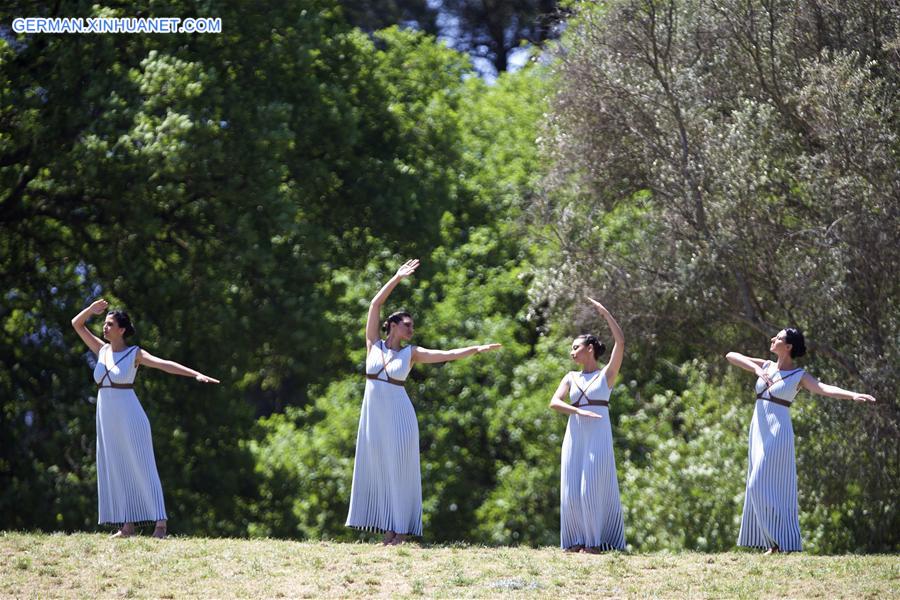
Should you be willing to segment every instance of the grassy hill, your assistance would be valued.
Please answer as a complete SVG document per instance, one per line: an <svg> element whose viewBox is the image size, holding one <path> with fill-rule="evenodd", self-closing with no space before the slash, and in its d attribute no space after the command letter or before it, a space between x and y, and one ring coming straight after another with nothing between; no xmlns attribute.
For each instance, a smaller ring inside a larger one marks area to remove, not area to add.
<svg viewBox="0 0 900 600"><path fill-rule="evenodd" d="M48 534L0 533L0 597L173 598L193 597L242 598L364 597L373 596L426 597L658 597L727 598L793 597L900 598L900 557L888 555L811 556L800 554L767 557L757 553L718 553L572 555L555 548L533 548L407 545L395 548L366 544L269 540L175 538L159 541L145 536L116 541L99 534Z"/></svg>

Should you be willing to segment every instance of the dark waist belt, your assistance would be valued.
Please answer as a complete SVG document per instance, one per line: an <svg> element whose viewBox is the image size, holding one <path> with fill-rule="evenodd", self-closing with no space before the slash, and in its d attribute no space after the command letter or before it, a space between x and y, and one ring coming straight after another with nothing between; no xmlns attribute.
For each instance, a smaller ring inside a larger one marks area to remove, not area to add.
<svg viewBox="0 0 900 600"><path fill-rule="evenodd" d="M767 398L761 395L757 395L757 400L763 400L777 404L786 407L791 407L792 403L782 399L771 396Z"/></svg>
<svg viewBox="0 0 900 600"><path fill-rule="evenodd" d="M579 407L588 405L591 406L604 406L609 407L609 401L601 400L592 400L588 399L585 403L581 403L572 406Z"/></svg>
<svg viewBox="0 0 900 600"><path fill-rule="evenodd" d="M98 386L98 389L106 388L123 389L133 389L135 385L131 384L123 384L111 383L107 384Z"/></svg>
<svg viewBox="0 0 900 600"><path fill-rule="evenodd" d="M366 378L376 381L380 381L385 383L389 383L397 386L404 387L404 381L395 379L390 377L386 379L382 379L376 375L366 374Z"/></svg>

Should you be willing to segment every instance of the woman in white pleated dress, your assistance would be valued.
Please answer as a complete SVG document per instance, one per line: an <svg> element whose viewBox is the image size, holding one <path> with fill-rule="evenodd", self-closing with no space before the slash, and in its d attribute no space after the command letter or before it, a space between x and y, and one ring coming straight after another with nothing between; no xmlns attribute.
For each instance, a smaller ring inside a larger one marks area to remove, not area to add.
<svg viewBox="0 0 900 600"><path fill-rule="evenodd" d="M794 436L789 410L800 388L819 395L863 402L875 402L873 397L822 383L794 364L794 359L805 355L805 342L802 332L795 328L786 328L770 339L770 350L777 358L773 361L749 357L732 351L725 356L730 363L756 374L756 402L749 432L749 463L743 512L738 545L766 549L766 555L782 551L798 551L802 549L800 535Z"/></svg>
<svg viewBox="0 0 900 600"><path fill-rule="evenodd" d="M188 376L205 383L219 383L219 381L177 363L157 358L137 346L128 346L124 339L135 332L128 314L121 311L112 311L107 314L102 330L106 345L87 328L86 322L93 314L102 314L109 304L100 298L72 319L72 326L86 344L98 357L93 376L98 386L96 423L97 429L97 464L99 523L120 525L113 537L129 537L135 533L135 523L155 522L153 537L162 538L166 536L167 520L162 491L154 456L149 422L133 389L134 380L139 366L145 366L178 375Z"/></svg>
<svg viewBox="0 0 900 600"><path fill-rule="evenodd" d="M594 335L582 335L574 339L570 356L582 369L566 373L550 401L550 408L569 417L562 448L561 465L561 547L568 551L594 553L606 550L621 550L625 548L623 516L618 487L608 406L611 390L624 357L624 336L622 330L607 309L595 300L588 298L608 324L613 335L614 343L609 362L601 369L596 360L605 352L605 347Z"/></svg>
<svg viewBox="0 0 900 600"><path fill-rule="evenodd" d="M422 536L422 501L418 427L414 407L403 385L413 364L448 362L498 348L501 344L489 344L442 351L403 344L411 339L414 329L413 318L404 310L390 315L381 327L387 339L379 339L380 308L399 282L413 273L419 265L418 259L405 262L370 302L366 327L366 383L359 425L347 527L385 533L383 544L392 545L403 543L407 535Z"/></svg>

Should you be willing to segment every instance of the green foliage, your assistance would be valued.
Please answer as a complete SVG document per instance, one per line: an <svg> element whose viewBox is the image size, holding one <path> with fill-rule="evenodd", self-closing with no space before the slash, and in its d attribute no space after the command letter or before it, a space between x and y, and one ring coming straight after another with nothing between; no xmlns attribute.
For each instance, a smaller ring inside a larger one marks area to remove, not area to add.
<svg viewBox="0 0 900 600"><path fill-rule="evenodd" d="M682 393L669 390L651 395L635 412L623 415L616 431L621 494L625 511L627 541L634 547L644 550L675 550L690 548L702 551L722 551L734 547L739 529L747 464L747 431L753 404L748 381L738 382L736 376L720 383L709 379L706 365L695 362L684 364L678 372L686 384Z"/></svg>
<svg viewBox="0 0 900 600"><path fill-rule="evenodd" d="M251 536L306 537L336 536L349 537L350 532L343 527L349 503L350 485L358 419L358 400L364 387L359 376L332 383L322 397L306 409L289 408L283 413L277 413L258 421L259 437L246 443L253 456L260 481L260 501L254 505L248 531Z"/></svg>

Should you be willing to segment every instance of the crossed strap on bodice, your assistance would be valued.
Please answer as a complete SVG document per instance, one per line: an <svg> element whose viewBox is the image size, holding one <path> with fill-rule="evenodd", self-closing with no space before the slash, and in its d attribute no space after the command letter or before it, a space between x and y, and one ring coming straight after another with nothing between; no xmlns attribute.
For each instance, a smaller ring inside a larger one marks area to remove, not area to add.
<svg viewBox="0 0 900 600"><path fill-rule="evenodd" d="M571 379L573 383L580 393L578 397L572 405L575 407L588 406L586 405L595 406L609 406L609 402L606 400L594 400L588 397L586 390L589 389L592 384L599 376L603 374L603 371L601 371L588 381L584 389L580 387L573 377ZM583 399L585 403L581 403Z"/></svg>
<svg viewBox="0 0 900 600"><path fill-rule="evenodd" d="M375 374L367 373L365 378L388 383L402 387L404 386L404 381L393 378L388 375L386 369L389 363L387 360L383 347L383 343L379 342L377 346L382 355L382 366ZM384 372L386 379L382 379L378 376L383 372Z"/></svg>
<svg viewBox="0 0 900 600"><path fill-rule="evenodd" d="M788 378L801 371L802 371L802 367L790 372L787 376L770 382L766 377L762 380L768 384L762 392L757 393L756 399L766 400L785 407L789 407L793 404L789 401L776 397L769 393L768 397L764 397L763 394L766 394L776 384L784 381Z"/></svg>
<svg viewBox="0 0 900 600"><path fill-rule="evenodd" d="M103 365L106 369L106 372L98 384L98 388L130 389L133 389L133 383L127 384L121 384L112 382L110 378L110 370L104 362ZM116 361L113 366L115 367L138 347L133 345L132 348ZM104 380L108 380L108 384L104 385ZM112 351L110 347L110 354Z"/></svg>

